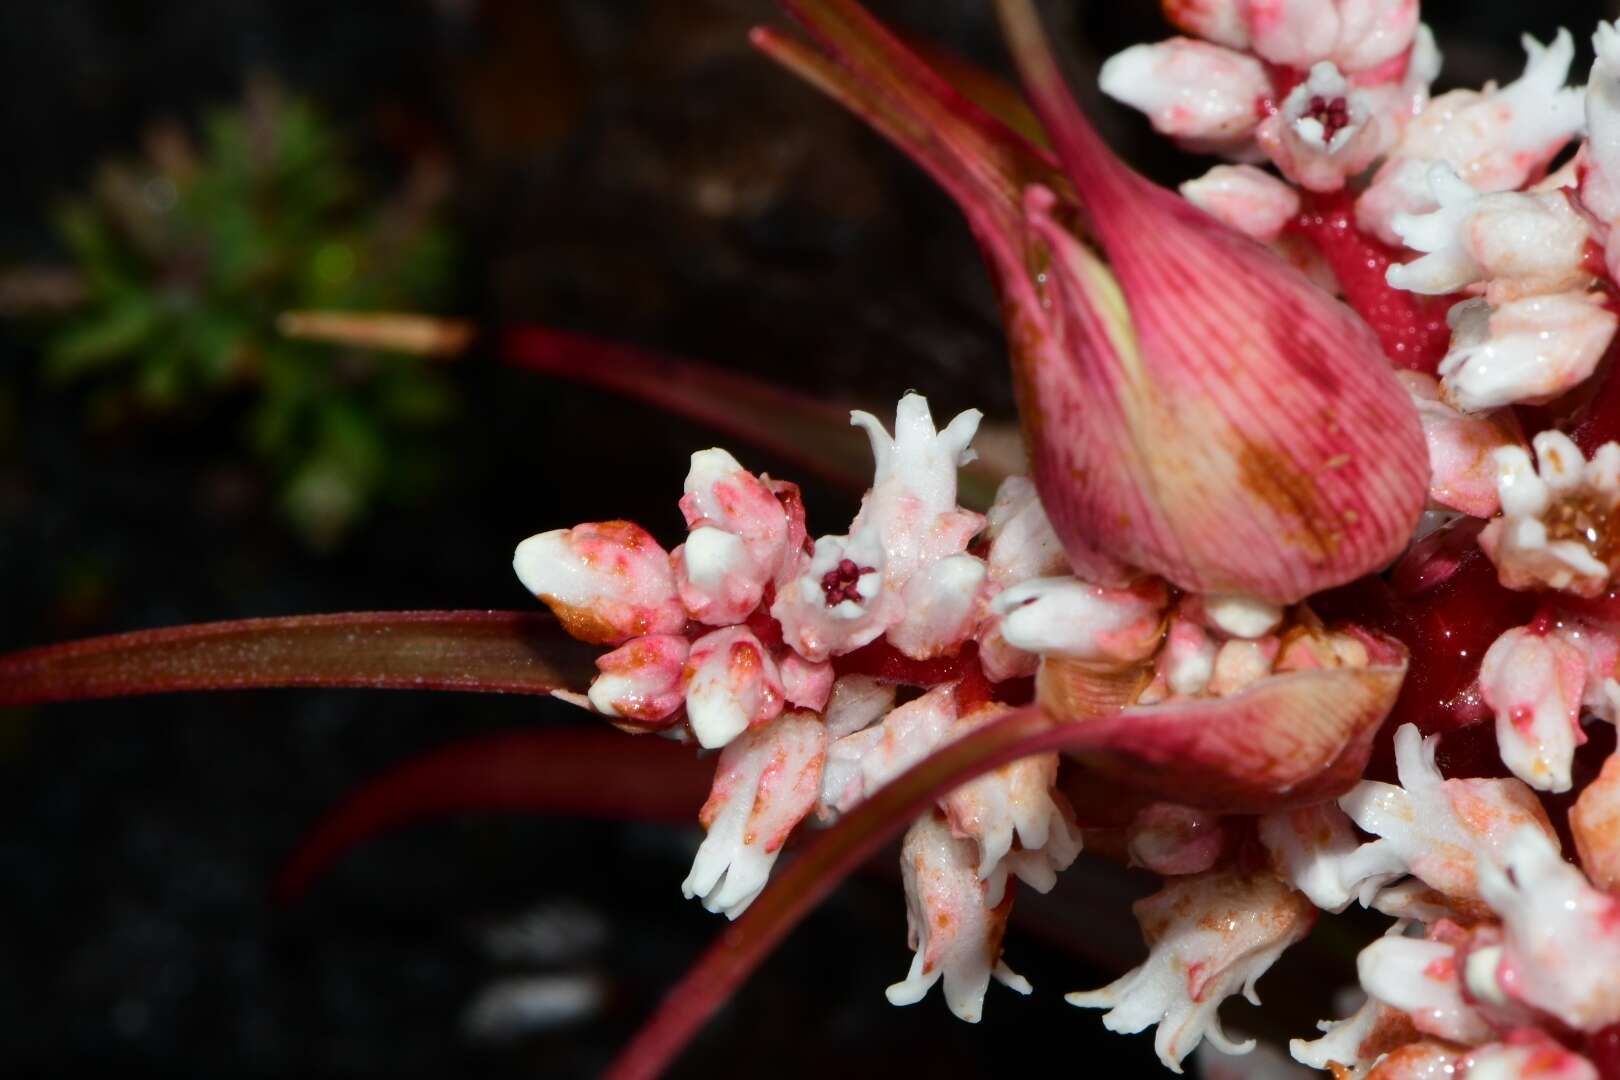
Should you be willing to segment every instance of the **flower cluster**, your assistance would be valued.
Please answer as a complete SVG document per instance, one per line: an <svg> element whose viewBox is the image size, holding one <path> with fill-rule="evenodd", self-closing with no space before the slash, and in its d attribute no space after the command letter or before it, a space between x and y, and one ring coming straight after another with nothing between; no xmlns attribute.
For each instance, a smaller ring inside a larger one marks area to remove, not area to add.
<svg viewBox="0 0 1620 1080"><path fill-rule="evenodd" d="M888 998L911 1004L939 981L951 1012L976 1021L991 980L1029 993L1000 952L1017 881L1044 892L1089 842L1167 879L1136 911L1150 954L1107 988L1068 996L1120 1032L1155 1027L1158 1056L1173 1071L1202 1043L1237 1054L1217 1015L1327 913L1360 903L1395 920L1358 958L1361 1008L1290 1048L1296 1062L1340 1077L1620 1077L1620 759L1594 760L1593 722L1620 722L1620 443L1608 441L1620 401L1611 378L1620 182L1620 29L1600 26L1589 86L1567 87L1574 39L1534 42L1519 80L1430 97L1441 58L1413 0L1165 0L1166 16L1190 36L1130 49L1104 64L1101 86L1190 149L1232 158L1172 195L1115 160L1065 92L1027 1L1000 0L1002 20L1048 143L1036 146L976 109L848 0L788 3L821 51L761 32L758 43L857 110L928 169L965 209L1003 297L1031 476L1006 478L986 515L957 505L957 469L970 460L979 414L963 412L940 431L920 395L901 400L892 434L869 413L851 417L870 437L876 477L847 530L811 539L797 487L749 472L724 450L695 453L680 504L689 532L672 552L628 521L535 535L517 548L517 574L574 635L610 648L581 704L632 730L660 732L720 753L686 894L734 918L760 893L785 842L803 823L831 823L934 752L1030 704L1072 725L1068 752L1015 760L940 796L908 831L901 854L914 962Z"/></svg>

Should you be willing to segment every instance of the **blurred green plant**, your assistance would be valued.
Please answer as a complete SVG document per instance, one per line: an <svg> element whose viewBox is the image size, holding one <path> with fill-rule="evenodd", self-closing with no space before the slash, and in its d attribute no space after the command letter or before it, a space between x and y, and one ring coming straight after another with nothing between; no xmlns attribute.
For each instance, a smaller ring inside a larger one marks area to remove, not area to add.
<svg viewBox="0 0 1620 1080"><path fill-rule="evenodd" d="M305 539L319 548L334 545L378 500L409 501L431 485L438 470L426 436L450 417L455 403L444 371L430 359L286 339L276 329L278 314L295 309L433 311L444 299L453 260L453 241L436 213L449 184L444 169L420 164L387 202L371 202L338 134L313 106L261 81L250 87L243 104L207 115L199 143L173 124L151 130L143 160L103 164L87 194L61 205L56 223L82 278L82 298L56 320L43 361L50 380L90 384L87 411L92 424L117 424L136 417L195 413L225 398L242 410L246 446L274 477L282 513Z"/></svg>

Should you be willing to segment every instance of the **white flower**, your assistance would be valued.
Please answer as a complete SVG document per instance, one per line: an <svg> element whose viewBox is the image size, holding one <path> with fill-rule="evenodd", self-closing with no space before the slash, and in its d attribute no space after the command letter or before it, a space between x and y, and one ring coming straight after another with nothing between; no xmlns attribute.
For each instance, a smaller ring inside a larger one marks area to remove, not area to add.
<svg viewBox="0 0 1620 1080"><path fill-rule="evenodd" d="M915 955L906 979L887 988L886 995L891 1004L907 1005L919 1002L933 985L943 979L945 1000L953 1015L974 1024L981 1018L985 992L992 977L1020 993L1029 994L1030 985L1001 962L1001 944L1012 899L1009 893L992 904L988 899L991 886L976 874L974 844L954 837L942 818L933 812L921 816L911 827L902 844L901 865L907 903L908 938Z"/></svg>
<svg viewBox="0 0 1620 1080"><path fill-rule="evenodd" d="M816 541L814 553L798 576L784 585L771 608L771 615L781 623L785 642L807 660L819 661L854 650L878 638L904 614L903 604L893 589L885 586L884 551L875 534L863 533L848 537L824 536Z"/></svg>
<svg viewBox="0 0 1620 1080"><path fill-rule="evenodd" d="M1589 378L1608 348L1620 321L1604 304L1602 294L1578 291L1525 297L1493 308L1483 298L1455 305L1447 315L1453 329L1451 348L1439 367L1445 400L1466 412L1474 412L1512 404L1541 404L1555 399Z"/></svg>
<svg viewBox="0 0 1620 1080"><path fill-rule="evenodd" d="M1275 241L1289 222L1299 214L1301 202L1298 192L1286 182L1252 165L1223 165L1215 166L1202 176L1181 184L1179 190L1187 200L1237 231L1263 242Z"/></svg>
<svg viewBox="0 0 1620 1080"><path fill-rule="evenodd" d="M1480 869L1480 892L1502 920L1505 938L1495 978L1507 995L1559 1018L1573 1028L1592 1032L1620 1020L1620 901L1593 888L1579 870L1562 860L1556 840L1531 827L1516 831L1504 850L1500 866L1491 862Z"/></svg>
<svg viewBox="0 0 1620 1080"><path fill-rule="evenodd" d="M1493 1044L1474 1049L1463 1060L1456 1071L1472 1080L1600 1080L1600 1073L1588 1060L1570 1051L1539 1030L1531 1029L1515 1034L1510 1042Z"/></svg>
<svg viewBox="0 0 1620 1080"><path fill-rule="evenodd" d="M990 610L1002 617L1001 632L1009 644L1029 652L1084 660L1135 661L1150 656L1158 644L1166 595L1161 582L1145 581L1124 589L1106 588L1070 578L1043 578L1023 582L997 595Z"/></svg>
<svg viewBox="0 0 1620 1080"><path fill-rule="evenodd" d="M977 457L969 447L983 414L974 409L959 414L943 430L937 432L925 398L913 393L900 399L892 438L875 416L862 411L852 412L852 423L867 431L875 460L875 479L849 532L852 539L870 535L881 545L884 581L892 590L900 591L913 574L929 563L964 551L969 540L984 527L984 516L957 507L957 470Z"/></svg>
<svg viewBox="0 0 1620 1080"><path fill-rule="evenodd" d="M764 888L774 862L789 834L815 805L828 738L820 719L810 712L792 712L736 738L720 754L712 790L698 817L707 831L682 890L687 898L700 897L706 909L736 918Z"/></svg>
<svg viewBox="0 0 1620 1080"><path fill-rule="evenodd" d="M1608 443L1598 449L1589 462L1569 437L1551 429L1535 436L1536 463L1518 446L1495 451L1502 516L1492 521L1480 535L1480 544L1496 566L1502 583L1509 588L1550 588L1592 597L1605 591L1611 576L1608 519L1620 505L1620 444Z"/></svg>
<svg viewBox="0 0 1620 1080"><path fill-rule="evenodd" d="M1494 303L1522 296L1561 292L1582 287L1592 279L1584 261L1592 230L1563 192L1501 192L1482 194L1463 180L1449 164L1432 165L1426 174L1437 208L1425 214L1397 213L1390 224L1405 246L1427 254L1411 263L1390 265L1385 275L1391 286L1432 295L1451 293L1480 281L1491 280Z"/></svg>
<svg viewBox="0 0 1620 1080"><path fill-rule="evenodd" d="M988 583L985 591L987 598L1032 578L1056 576L1068 571L1066 554L1045 513L1033 483L1025 477L1011 476L1002 482L987 516L989 545L986 557ZM1002 616L990 611L974 633L979 645L979 660L988 678L995 682L1035 674L1040 658L1008 643L1001 631Z"/></svg>
<svg viewBox="0 0 1620 1080"><path fill-rule="evenodd" d="M1611 225L1620 220L1620 27L1610 22L1600 22L1593 36L1595 59L1586 91L1585 106L1588 134L1583 153L1588 165L1580 185L1581 201L1601 220Z"/></svg>
<svg viewBox="0 0 1620 1080"><path fill-rule="evenodd" d="M1485 653L1479 673L1481 695L1494 712L1497 739L1502 759L1516 776L1535 789L1561 793L1571 788L1571 769L1576 745L1584 740L1578 721L1586 677L1586 657L1551 628L1543 632L1519 627L1502 634Z"/></svg>
<svg viewBox="0 0 1620 1080"><path fill-rule="evenodd" d="M1335 1063L1359 1076L1386 1052L1393 1036L1404 1035L1409 1029L1405 1015L1368 995L1354 1014L1342 1020L1319 1022L1317 1026L1323 1034L1315 1040L1293 1039L1290 1043L1291 1056L1298 1062L1326 1072Z"/></svg>
<svg viewBox="0 0 1620 1080"><path fill-rule="evenodd" d="M1104 989L1065 996L1072 1005L1111 1009L1102 1020L1114 1032L1134 1033L1156 1024L1155 1048L1166 1067L1179 1074L1181 1061L1206 1037L1228 1053L1242 1053L1253 1043L1235 1044L1222 1031L1217 1010L1222 1001L1239 991L1258 1005L1253 986L1288 946L1306 936L1316 912L1307 899L1266 872L1247 874L1228 869L1172 880L1161 891L1133 906L1151 950L1147 961Z"/></svg>
<svg viewBox="0 0 1620 1080"><path fill-rule="evenodd" d="M1461 1044L1480 1044L1493 1038L1493 1027L1469 1003L1464 994L1456 961L1457 949L1443 941L1425 940L1390 934L1365 947L1356 960L1359 983L1371 997L1407 1014L1421 1032Z"/></svg>
<svg viewBox="0 0 1620 1080"><path fill-rule="evenodd" d="M1481 518L1493 517L1500 509L1494 451L1505 446L1521 445L1522 437L1511 414L1473 415L1458 408L1489 408L1487 401L1473 397L1473 383L1466 380L1454 385L1453 390L1462 389L1465 400L1456 405L1441 399L1440 384L1431 376L1410 370L1396 373L1412 399L1424 431L1430 462L1429 494L1431 505ZM1471 305L1464 303L1452 307L1452 316Z"/></svg>
<svg viewBox="0 0 1620 1080"><path fill-rule="evenodd" d="M987 576L985 562L971 555L958 553L927 564L912 575L900 594L906 615L888 630L887 639L902 653L911 658L922 660L955 653L972 635L979 621L982 607L981 591Z"/></svg>
<svg viewBox="0 0 1620 1080"><path fill-rule="evenodd" d="M845 812L949 740L957 715L954 683L942 685L888 713L882 722L836 739L829 748L817 815L827 821Z"/></svg>
<svg viewBox="0 0 1620 1080"><path fill-rule="evenodd" d="M1391 245L1402 241L1391 225L1398 214L1421 214L1437 209L1425 175L1433 163L1449 164L1475 192L1515 191L1537 174L1581 128L1584 120L1583 91L1564 87L1574 52L1573 37L1561 30L1550 46L1543 46L1526 36L1523 40L1528 58L1522 78L1500 89L1488 84L1482 91L1457 90L1434 98L1406 128L1404 137L1357 203L1357 224Z"/></svg>
<svg viewBox="0 0 1620 1080"><path fill-rule="evenodd" d="M979 853L978 876L988 881L1003 879L1010 872L1043 894L1054 886L1057 872L1071 865L1082 849L1082 838L1066 799L1054 790L1059 763L1056 752L1022 758L977 777L948 793L939 803L955 836L973 841ZM1006 706L988 706L960 719L950 734L954 739L1010 711ZM993 905L1001 900L993 885L989 901Z"/></svg>
<svg viewBox="0 0 1620 1080"><path fill-rule="evenodd" d="M764 724L778 716L784 707L784 692L776 664L754 633L742 627L727 627L707 634L692 644L688 665L691 673L687 688L686 704L689 723L700 745L709 749L725 746L749 727Z"/></svg>
<svg viewBox="0 0 1620 1080"><path fill-rule="evenodd" d="M830 736L835 740L869 727L892 710L896 692L895 684L883 682L871 676L849 675L838 678L834 683L824 714L824 720Z"/></svg>
<svg viewBox="0 0 1620 1080"><path fill-rule="evenodd" d="M1280 109L1261 124L1256 141L1288 179L1312 191L1335 191L1343 186L1347 178L1361 173L1394 142L1399 131L1374 112L1376 102L1369 94L1355 89L1332 62L1322 61L1311 66L1308 77L1285 96Z"/></svg>
<svg viewBox="0 0 1620 1080"><path fill-rule="evenodd" d="M1480 899L1479 875L1482 867L1496 860L1510 836L1526 825L1552 836L1552 828L1533 792L1518 779L1445 779L1433 761L1439 738L1424 738L1415 726L1406 724L1395 733L1395 753L1400 786L1364 780L1337 801L1358 827L1380 838L1341 856L1340 877L1347 887L1359 891L1365 904L1377 887L1394 875L1409 873L1452 900L1467 902Z"/></svg>
<svg viewBox="0 0 1620 1080"><path fill-rule="evenodd" d="M1328 802L1259 817L1258 834L1279 876L1308 897L1318 908L1335 913L1343 911L1365 888L1375 890L1395 875L1395 871L1369 875L1360 869L1352 857L1360 845L1347 815L1334 803Z"/></svg>
<svg viewBox="0 0 1620 1080"><path fill-rule="evenodd" d="M1254 58L1219 46L1181 37L1158 43L1134 45L1106 60L1099 73L1098 85L1105 94L1146 114L1157 131L1208 148L1236 148L1252 136L1262 114L1258 104L1271 94L1271 84L1262 64Z"/></svg>

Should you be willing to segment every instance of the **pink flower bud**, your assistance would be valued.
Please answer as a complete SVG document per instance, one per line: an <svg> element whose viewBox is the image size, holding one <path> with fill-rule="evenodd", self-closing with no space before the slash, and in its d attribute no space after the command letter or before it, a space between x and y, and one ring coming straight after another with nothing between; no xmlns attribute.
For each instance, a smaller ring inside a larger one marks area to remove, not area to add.
<svg viewBox="0 0 1620 1080"><path fill-rule="evenodd" d="M616 645L645 634L671 634L683 629L687 619L678 599L668 555L645 529L626 520L583 524L568 530L557 530L532 536L517 545L513 567L525 588L548 605L567 631L578 639L595 644Z"/></svg>
<svg viewBox="0 0 1620 1080"><path fill-rule="evenodd" d="M712 632L693 643L689 659L686 701L688 720L701 746L708 748L723 747L748 728L777 718L784 706L784 692L777 666L755 635L743 627L729 627Z"/></svg>
<svg viewBox="0 0 1620 1080"><path fill-rule="evenodd" d="M684 702L686 671L689 643L679 635L648 635L635 639L596 660L596 665L601 673L591 684L588 696L591 705L601 713L647 725L655 725L672 717Z"/></svg>

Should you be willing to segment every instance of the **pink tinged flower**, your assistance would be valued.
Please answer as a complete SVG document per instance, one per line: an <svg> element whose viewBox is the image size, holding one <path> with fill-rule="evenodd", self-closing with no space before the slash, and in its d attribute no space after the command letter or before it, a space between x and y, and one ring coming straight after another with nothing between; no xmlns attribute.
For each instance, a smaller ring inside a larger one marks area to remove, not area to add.
<svg viewBox="0 0 1620 1080"><path fill-rule="evenodd" d="M1326 802L1261 816L1258 821L1258 835L1271 860L1273 870L1284 881L1307 896L1318 908L1335 913L1342 912L1357 896L1369 896L1398 874L1398 870L1357 861L1354 854L1361 845L1346 814L1334 803Z"/></svg>
<svg viewBox="0 0 1620 1080"><path fill-rule="evenodd" d="M1456 1071L1470 1080L1600 1080L1600 1074L1590 1061L1568 1050L1544 1032L1532 1027L1511 1033L1505 1041L1473 1049L1458 1061Z"/></svg>
<svg viewBox="0 0 1620 1080"><path fill-rule="evenodd" d="M955 837L972 841L978 852L977 876L986 880L1012 873L1043 894L1054 886L1057 873L1071 865L1082 849L1082 837L1066 799L1054 790L1059 765L1056 752L1023 758L987 773L953 790L938 802ZM955 738L1007 712L1007 707L989 706L959 719L951 734ZM990 901L993 905L1001 900L993 885Z"/></svg>
<svg viewBox="0 0 1620 1080"><path fill-rule="evenodd" d="M942 431L936 430L926 399L912 392L899 401L892 437L877 418L861 410L851 413L852 424L867 431L875 461L875 479L849 532L852 538L875 536L882 549L884 583L900 591L917 571L935 561L964 551L969 541L985 527L984 516L957 507L957 470L977 457L970 447L982 415L977 409L960 413Z"/></svg>
<svg viewBox="0 0 1620 1080"><path fill-rule="evenodd" d="M1602 293L1577 291L1520 298L1494 308L1484 299L1457 304L1447 314L1453 330L1451 349L1440 365L1443 398L1458 408L1472 413L1511 404L1539 404L1550 402L1589 378L1606 352L1620 322L1605 305Z"/></svg>
<svg viewBox="0 0 1620 1080"><path fill-rule="evenodd" d="M1032 482L1021 476L1011 476L1002 482L987 516L989 546L986 554L987 582L985 593L987 601L1003 590L1032 579L1066 574L1069 564L1062 545L1045 514ZM1003 616L988 611L974 634L979 644L979 661L992 683L1035 674L1040 658L1007 643L1001 629Z"/></svg>
<svg viewBox="0 0 1620 1080"><path fill-rule="evenodd" d="M1365 171L1396 140L1397 126L1376 113L1374 97L1354 89L1337 67L1325 61L1312 65L1308 78L1287 94L1278 110L1262 122L1256 133L1258 145L1289 180L1311 191L1330 192L1341 189L1348 179Z"/></svg>
<svg viewBox="0 0 1620 1080"><path fill-rule="evenodd" d="M1514 628L1496 639L1482 660L1479 677L1481 696L1494 713L1500 755L1513 774L1537 790L1563 792L1571 788L1571 767L1576 746L1586 740L1578 722L1586 678L1586 659L1580 650L1553 631L1542 632L1529 628Z"/></svg>
<svg viewBox="0 0 1620 1080"><path fill-rule="evenodd" d="M1426 1039L1399 1047L1378 1062L1365 1076L1364 1080L1448 1080L1457 1075L1458 1047L1447 1043Z"/></svg>
<svg viewBox="0 0 1620 1080"><path fill-rule="evenodd" d="M686 704L688 721L700 745L708 749L724 747L750 727L765 724L780 715L784 706L784 690L776 663L754 634L743 627L729 627L711 632L693 643L689 659Z"/></svg>
<svg viewBox="0 0 1620 1080"><path fill-rule="evenodd" d="M684 702L686 671L690 643L682 636L659 634L639 637L595 660L600 673L591 684L587 697L593 709L607 716L621 718L643 725L658 725L673 718Z"/></svg>
<svg viewBox="0 0 1620 1080"><path fill-rule="evenodd" d="M1239 992L1258 1005L1253 986L1288 946L1306 936L1316 913L1308 900L1266 872L1248 874L1234 870L1221 870L1173 880L1159 892L1133 906L1151 950L1145 963L1102 990L1066 995L1066 1000L1077 1006L1109 1009L1102 1022L1113 1032L1134 1033L1158 1024L1154 1045L1161 1061L1173 1071L1180 1072L1180 1063L1205 1038L1229 1053L1243 1053L1253 1042L1236 1044L1223 1033L1217 1010L1223 1000Z"/></svg>
<svg viewBox="0 0 1620 1080"><path fill-rule="evenodd" d="M1585 107L1588 135L1582 151L1585 167L1579 185L1580 200L1598 219L1612 228L1620 219L1620 25L1600 21L1592 39L1596 56L1586 91ZM1615 255L1609 255L1612 278ZM1611 243L1610 248L1620 253L1620 247Z"/></svg>
<svg viewBox="0 0 1620 1080"><path fill-rule="evenodd" d="M1010 645L1028 652L1079 660L1114 663L1130 663L1146 659L1156 649L1162 636L1163 613L1169 598L1162 581L1145 578L1127 588L1108 588L1069 578L1044 578L1027 581L999 593L990 609L1001 618L1001 633Z"/></svg>
<svg viewBox="0 0 1620 1080"><path fill-rule="evenodd" d="M771 869L789 835L815 804L828 743L826 732L819 718L808 712L791 712L765 727L748 731L729 743L720 754L713 787L698 817L707 832L681 890L687 898L700 897L705 908L735 919L765 886Z"/></svg>
<svg viewBox="0 0 1620 1080"><path fill-rule="evenodd" d="M1480 887L1484 899L1502 920L1505 938L1494 978L1506 996L1555 1016L1569 1026L1584 1031L1596 1031L1620 1019L1620 901L1592 887L1580 871L1563 860L1556 840L1535 829L1520 829L1507 843L1500 862L1481 866Z"/></svg>
<svg viewBox="0 0 1620 1080"><path fill-rule="evenodd" d="M1003 290L1008 297L1020 402L1042 500L1079 576L1106 585L1128 580L1119 562L1156 574L1189 591L1242 593L1284 604L1382 566L1404 546L1424 501L1421 430L1369 327L1279 258L1127 169L1110 153L1064 92L1036 31L1019 17L1012 36L1038 109L1074 182L1084 212L1111 264L1105 264L1066 227L1052 193L1036 188L1024 204L1028 227L1047 252L1042 282L1031 281L1024 257L999 256Z"/></svg>
<svg viewBox="0 0 1620 1080"><path fill-rule="evenodd" d="M1564 87L1574 54L1573 39L1562 30L1548 47L1526 37L1527 65L1520 79L1504 87L1480 91L1457 90L1434 98L1408 127L1402 140L1357 203L1357 223L1389 244L1401 242L1391 226L1396 213L1425 213L1437 208L1425 177L1429 165L1439 162L1449 165L1476 192L1505 192L1521 188L1544 168L1582 128L1585 115L1581 90Z"/></svg>
<svg viewBox="0 0 1620 1080"><path fill-rule="evenodd" d="M1473 407L1465 413L1442 399L1441 383L1421 372L1403 371L1398 374L1412 397L1425 433L1431 471L1429 497L1435 506L1481 518L1492 518L1500 509L1495 452L1500 448L1522 445L1522 437L1510 412L1475 415Z"/></svg>
<svg viewBox="0 0 1620 1080"><path fill-rule="evenodd" d="M1155 802L1140 810L1127 828L1127 850L1132 863L1164 876L1179 876L1201 873L1213 867L1226 846L1226 834L1219 818L1207 811L1165 802Z"/></svg>
<svg viewBox="0 0 1620 1080"><path fill-rule="evenodd" d="M1396 731L1395 752L1400 786L1374 781L1363 781L1337 801L1359 828L1379 838L1346 855L1341 873L1346 881L1362 881L1362 902L1370 902L1369 893L1388 878L1408 873L1451 900L1466 903L1481 899L1479 876L1483 867L1499 859L1510 837L1526 826L1553 838L1553 830L1534 792L1518 779L1444 779L1434 761L1439 737L1424 738L1415 726L1408 724Z"/></svg>
<svg viewBox="0 0 1620 1080"><path fill-rule="evenodd" d="M1584 787L1570 812L1569 824L1581 865L1589 878L1599 888L1610 891L1620 890L1620 755L1611 755L1605 762L1599 776Z"/></svg>
<svg viewBox="0 0 1620 1080"><path fill-rule="evenodd" d="M712 626L728 626L742 621L760 604L767 579L749 553L745 542L737 535L709 526L701 526L691 532L685 544L676 548L671 555L680 597L686 611L692 618Z"/></svg>
<svg viewBox="0 0 1620 1080"><path fill-rule="evenodd" d="M1422 214L1397 214L1390 224L1407 248L1426 253L1414 262L1392 264L1385 273L1390 286L1430 295L1448 294L1482 281L1489 281L1486 298L1495 306L1523 297L1582 289L1593 280L1585 258L1592 237L1590 226L1563 191L1479 193L1444 163L1432 166L1427 175L1438 208Z"/></svg>
<svg viewBox="0 0 1620 1080"><path fill-rule="evenodd" d="M831 664L811 662L790 651L780 658L778 666L783 689L783 695L787 703L799 708L819 712L827 705L834 686L834 672Z"/></svg>
<svg viewBox="0 0 1620 1080"><path fill-rule="evenodd" d="M844 537L826 535L816 541L814 554L806 561L799 576L783 585L769 613L780 622L786 644L806 659L819 662L831 656L850 652L882 636L905 612L899 595L885 584L885 552L875 533L867 532Z"/></svg>
<svg viewBox="0 0 1620 1080"><path fill-rule="evenodd" d="M989 546L986 556L989 581L994 588L1001 589L1035 578L1057 576L1067 571L1067 559L1061 541L1053 530L1032 482L1023 476L1011 476L1002 482L987 516Z"/></svg>
<svg viewBox="0 0 1620 1080"><path fill-rule="evenodd" d="M981 1018L985 993L992 977L1023 995L1030 993L1030 985L1001 961L1001 944L1012 902L1010 891L993 904L987 898L991 886L977 875L974 844L955 837L941 815L931 812L920 817L911 827L902 843L901 866L907 904L908 944L915 952L907 978L887 988L886 996L893 1005L916 1004L941 979L947 1007L959 1018L973 1024Z"/></svg>
<svg viewBox="0 0 1620 1080"><path fill-rule="evenodd" d="M644 529L626 520L583 524L567 530L556 530L532 536L517 545L512 566L524 587L549 606L566 630L578 639L595 644L618 645L643 634L676 634L687 622L677 596L668 555Z"/></svg>
<svg viewBox="0 0 1620 1080"><path fill-rule="evenodd" d="M1287 183L1252 165L1223 165L1215 166L1202 176L1181 184L1179 190L1188 201L1238 232L1264 242L1276 241L1289 223L1299 214L1301 203L1298 192Z"/></svg>
<svg viewBox="0 0 1620 1080"><path fill-rule="evenodd" d="M1409 1015L1419 1032L1466 1045L1488 1042L1495 1034L1489 1022L1471 1005L1463 990L1456 946L1447 942L1388 935L1368 945L1356 958L1359 982L1369 996Z"/></svg>
<svg viewBox="0 0 1620 1080"><path fill-rule="evenodd" d="M1254 132L1263 113L1261 105L1272 93L1272 85L1263 65L1253 57L1213 44L1180 37L1157 43L1135 45L1107 59L1099 72L1099 86L1105 94L1144 113L1159 133L1187 141L1194 148L1220 150L1239 148Z"/></svg>
<svg viewBox="0 0 1620 1080"><path fill-rule="evenodd" d="M798 552L790 543L790 520L782 502L764 480L747 471L725 450L715 448L693 453L680 506L690 529L709 527L737 537L764 581L772 579Z"/></svg>
<svg viewBox="0 0 1620 1080"><path fill-rule="evenodd" d="M1178 613L1171 619L1163 648L1158 656L1156 682L1162 678L1167 694L1185 697L1201 695L1206 691L1213 675L1219 646L1203 625Z"/></svg>
<svg viewBox="0 0 1620 1080"><path fill-rule="evenodd" d="M957 715L954 683L942 685L888 713L882 722L836 739L830 746L817 815L826 821L842 814L949 740Z"/></svg>
<svg viewBox="0 0 1620 1080"><path fill-rule="evenodd" d="M1269 637L1258 640L1233 640L1223 643L1216 653L1212 673L1204 692L1221 697L1237 694L1271 674L1281 648L1280 639Z"/></svg>
<svg viewBox="0 0 1620 1080"><path fill-rule="evenodd" d="M1411 1044L1418 1034L1406 1014L1368 996L1357 1011L1343 1020L1318 1022L1322 1036L1313 1040L1297 1038L1290 1041L1290 1053L1294 1060L1321 1071L1329 1071L1335 1064L1358 1077L1366 1076L1375 1062L1399 1053L1401 1047ZM1440 1080L1446 1073L1429 1074L1420 1072L1406 1076L1406 1080Z"/></svg>
<svg viewBox="0 0 1620 1080"><path fill-rule="evenodd" d="M1620 444L1606 443L1588 461L1572 440L1551 429L1535 436L1536 463L1522 448L1510 447L1496 451L1502 516L1489 522L1478 541L1496 567L1501 584L1510 589L1552 588L1588 597L1600 595L1608 587L1615 555L1609 522L1620 502Z"/></svg>
<svg viewBox="0 0 1620 1080"><path fill-rule="evenodd" d="M982 592L987 576L985 562L971 555L957 554L927 564L912 575L900 593L906 615L888 631L888 640L903 654L916 660L926 660L943 655L954 655L963 643L971 637L980 620L983 606Z"/></svg>

